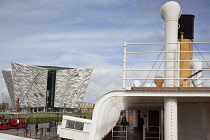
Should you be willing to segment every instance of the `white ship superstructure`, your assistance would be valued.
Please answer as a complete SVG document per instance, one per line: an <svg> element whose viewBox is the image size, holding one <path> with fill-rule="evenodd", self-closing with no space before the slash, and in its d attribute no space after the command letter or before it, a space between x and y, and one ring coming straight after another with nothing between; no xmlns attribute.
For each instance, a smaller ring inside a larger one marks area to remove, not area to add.
<svg viewBox="0 0 210 140"><path fill-rule="evenodd" d="M106 137L111 132L113 127L117 124L121 111L126 110L127 119L129 116L128 112L132 109L133 113L134 128L138 128L138 119L140 114L145 120L143 140L160 140L210 140L210 75L209 73L210 69L208 63L210 60L206 60L198 59L201 52L202 53L210 53L208 46L210 42L193 42L193 36L188 37L186 31L179 31L185 25L179 24L179 19L181 15L181 7L177 2L171 1L164 4L161 8L161 16L164 21L165 39L165 43L124 43L123 74L123 85L122 90L115 90L108 93L99 99L94 108L93 116L92 120L85 119L66 116L63 117L62 123L58 128L59 137L67 139L84 140L100 140ZM183 15L181 16L193 19L194 15ZM148 134L149 131L156 131L157 135ZM162 56L163 60L155 59L155 56ZM199 46L201 50L196 51L192 48ZM199 58L204 58L203 56Z"/></svg>

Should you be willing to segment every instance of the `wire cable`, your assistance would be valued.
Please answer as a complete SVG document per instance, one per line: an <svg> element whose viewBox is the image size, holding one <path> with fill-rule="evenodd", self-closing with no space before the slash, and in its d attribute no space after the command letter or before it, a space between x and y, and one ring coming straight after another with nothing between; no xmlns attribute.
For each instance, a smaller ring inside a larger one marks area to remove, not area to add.
<svg viewBox="0 0 210 140"><path fill-rule="evenodd" d="M163 62L161 62L158 69L159 70ZM154 82L154 80L153 80L150 86L151 88L152 86L152 85ZM156 77L159 71L157 71L155 75L155 77ZM164 56L162 60L166 59L165 58L165 56Z"/></svg>
<svg viewBox="0 0 210 140"><path fill-rule="evenodd" d="M202 52L199 52L199 53L203 59L204 60L205 60L204 56L200 53ZM205 61L208 67L210 68L210 66L207 61ZM194 45L197 50L198 52L199 50L195 44ZM193 42L192 38L191 41Z"/></svg>
<svg viewBox="0 0 210 140"><path fill-rule="evenodd" d="M165 45L162 49L157 59L152 67L152 69L153 69L157 62L157 61L162 53L161 53L164 49L165 47ZM150 75L152 71L150 69L149 75L148 73L147 77L142 85L142 87L143 87L145 83L147 80L146 80ZM161 61L161 63L162 63L162 62Z"/></svg>

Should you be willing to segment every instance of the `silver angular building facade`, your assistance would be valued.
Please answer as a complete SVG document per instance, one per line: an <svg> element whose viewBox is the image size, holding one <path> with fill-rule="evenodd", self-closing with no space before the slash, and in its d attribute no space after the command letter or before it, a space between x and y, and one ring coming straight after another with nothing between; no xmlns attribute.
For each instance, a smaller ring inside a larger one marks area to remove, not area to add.
<svg viewBox="0 0 210 140"><path fill-rule="evenodd" d="M14 93L14 89L12 77L11 71L3 70L2 71L2 72L6 85L11 99L13 107L14 105L15 107L15 100Z"/></svg>
<svg viewBox="0 0 210 140"><path fill-rule="evenodd" d="M3 70L2 71L7 87L9 93L14 106L15 101L19 97L20 105L19 103L20 108L43 108L43 110L54 111L54 108L63 108L65 102L68 108L75 108L79 107L79 105L83 100L93 69L91 68L77 69L61 67L45 66L31 66L23 64L11 62L11 71L7 71Z"/></svg>
<svg viewBox="0 0 210 140"><path fill-rule="evenodd" d="M66 107L71 108L78 108L84 97L89 81L92 71L92 69L90 68L82 69L76 69L62 70L58 70L56 73L56 80L55 101L54 105L55 107L59 107L63 106L63 103L66 103Z"/></svg>
<svg viewBox="0 0 210 140"><path fill-rule="evenodd" d="M19 99L19 104L20 108L28 108L41 107L45 107L46 105L45 101L46 99L47 76L47 70L43 68L32 66L16 63L11 62L11 65L12 71L2 71L9 94L13 104L14 107L15 105L15 99L16 101L18 97Z"/></svg>
<svg viewBox="0 0 210 140"><path fill-rule="evenodd" d="M45 107L47 81L47 69L42 68L34 66L32 66L16 63L12 63L12 75L14 90L15 99L19 98L19 104L21 108L40 107Z"/></svg>

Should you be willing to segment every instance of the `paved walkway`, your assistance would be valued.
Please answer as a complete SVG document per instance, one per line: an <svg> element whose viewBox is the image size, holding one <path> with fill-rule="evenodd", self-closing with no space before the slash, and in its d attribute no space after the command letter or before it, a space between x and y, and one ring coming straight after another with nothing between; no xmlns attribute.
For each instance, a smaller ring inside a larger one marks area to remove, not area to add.
<svg viewBox="0 0 210 140"><path fill-rule="evenodd" d="M139 133L139 131L138 130L134 130L133 126L133 122L129 122L131 123L128 126L127 124L128 129L127 133L127 140L140 140ZM0 130L0 133L8 134L13 135L20 136L24 137L24 132L22 128L21 127L18 131L15 129ZM30 131L29 136L31 136L31 138L38 139L47 139L46 137L40 138L41 132L42 131L38 131L37 136L35 133L35 125L29 125L30 127ZM56 136L56 131L52 132L45 131L42 133L47 133L45 134L49 137ZM45 128L49 128L49 123L45 123L43 124L39 124L39 129L42 128L47 129ZM112 140L126 140L124 136L124 139L123 137L119 137L120 138L115 138ZM125 132L121 132L117 133L118 137L120 135L121 136L126 134ZM121 127L116 131L122 131L122 127ZM59 121L59 125L61 124Z"/></svg>
<svg viewBox="0 0 210 140"><path fill-rule="evenodd" d="M47 131L47 128L49 128L49 123L45 123L43 124L39 124L39 130L37 134L37 136L35 130L35 125L29 125L30 127L30 132L28 133L28 137L34 138L38 138L40 137L42 132L41 132L40 128L43 128L44 132L43 130L43 135L46 135L48 137L52 137L57 135L56 130L56 128L53 128L51 132ZM11 128L13 129L1 130L0 129L0 133L8 134L13 135L24 137L24 133L23 128L19 128L17 132L17 129L15 129ZM58 124L60 125L61 123L59 122ZM45 138L46 140L46 137Z"/></svg>

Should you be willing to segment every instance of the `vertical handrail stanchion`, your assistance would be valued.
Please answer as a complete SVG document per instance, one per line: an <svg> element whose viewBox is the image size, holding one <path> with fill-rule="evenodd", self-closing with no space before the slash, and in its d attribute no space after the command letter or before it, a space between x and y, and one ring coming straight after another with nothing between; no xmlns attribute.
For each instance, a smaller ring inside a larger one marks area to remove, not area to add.
<svg viewBox="0 0 210 140"><path fill-rule="evenodd" d="M145 140L145 126L143 124L143 140Z"/></svg>
<svg viewBox="0 0 210 140"><path fill-rule="evenodd" d="M41 139L43 135L43 128L39 129L41 130L40 135Z"/></svg>
<svg viewBox="0 0 210 140"><path fill-rule="evenodd" d="M178 76L177 83L177 87L180 87L180 42L178 42L177 45L177 61L178 59L177 66L177 78Z"/></svg>
<svg viewBox="0 0 210 140"><path fill-rule="evenodd" d="M113 132L114 126L112 129L112 140L113 140Z"/></svg>
<svg viewBox="0 0 210 140"><path fill-rule="evenodd" d="M123 49L124 47L123 56L123 89L126 89L126 79L125 81L126 75L126 70L125 72L126 66L126 42L124 42L124 44Z"/></svg>
<svg viewBox="0 0 210 140"><path fill-rule="evenodd" d="M160 130L160 126L158 127L159 129L159 140L160 140L160 132L161 134Z"/></svg>
<svg viewBox="0 0 210 140"><path fill-rule="evenodd" d="M45 129L45 137L46 139L47 132L46 131L46 127Z"/></svg>
<svg viewBox="0 0 210 140"><path fill-rule="evenodd" d="M49 130L49 136L50 138L50 134L52 130L52 125L51 128Z"/></svg>
<svg viewBox="0 0 210 140"><path fill-rule="evenodd" d="M126 140L128 140L128 125L126 125Z"/></svg>

